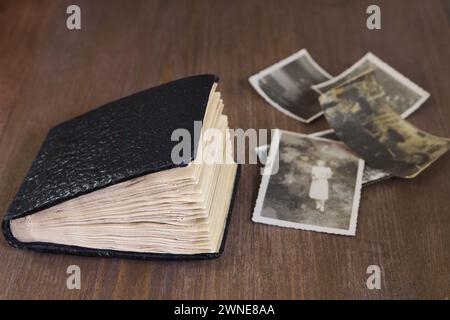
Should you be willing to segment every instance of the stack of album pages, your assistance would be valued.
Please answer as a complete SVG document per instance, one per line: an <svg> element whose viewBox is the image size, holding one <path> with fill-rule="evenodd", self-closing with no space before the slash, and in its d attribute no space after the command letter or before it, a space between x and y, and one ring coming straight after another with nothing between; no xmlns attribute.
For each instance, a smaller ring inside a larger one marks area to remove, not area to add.
<svg viewBox="0 0 450 320"><path fill-rule="evenodd" d="M271 145L258 147L257 152L265 167L252 221L287 227L348 235L355 235L361 186L384 180L390 177L414 178L450 149L450 140L432 135L415 127L405 120L428 99L430 94L375 56L369 53L337 77L332 77L313 60L304 49L249 78L250 83L263 98L274 107L289 116L307 123L324 114L331 129L307 135L279 130L273 135Z"/></svg>

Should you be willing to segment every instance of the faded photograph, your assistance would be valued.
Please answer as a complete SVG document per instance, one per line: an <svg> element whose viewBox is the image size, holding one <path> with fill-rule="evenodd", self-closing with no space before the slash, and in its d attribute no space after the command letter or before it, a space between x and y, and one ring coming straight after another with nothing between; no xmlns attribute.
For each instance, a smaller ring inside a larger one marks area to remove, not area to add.
<svg viewBox="0 0 450 320"><path fill-rule="evenodd" d="M301 51L251 77L249 81L260 95L273 106L290 116L298 120L305 122L310 122L322 114L321 106L318 102L319 95L311 86L324 81L330 79L330 75L323 70L310 56L306 50Z"/></svg>
<svg viewBox="0 0 450 320"><path fill-rule="evenodd" d="M372 168L369 165L365 164L363 174L362 181L363 187L378 182L383 181L391 177L389 174L381 170ZM326 138L332 140L339 141L339 139L332 129L309 134L310 136ZM259 153L263 150L258 150Z"/></svg>
<svg viewBox="0 0 450 320"><path fill-rule="evenodd" d="M280 131L279 139L272 142L269 155L271 157L273 152L278 152L279 160L278 172L273 175L263 176L253 217L253 221L286 227L348 235L354 235L360 194L363 162L351 153L343 143L320 138L315 138L300 134Z"/></svg>
<svg viewBox="0 0 450 320"><path fill-rule="evenodd" d="M446 152L450 146L450 140L435 136L418 129L400 117L392 108L390 103L386 102L384 87L378 83L375 72L371 71L365 73L346 84L331 90L319 97L328 122L338 137L342 141L371 167L395 176L407 178L413 178Z"/></svg>
<svg viewBox="0 0 450 320"><path fill-rule="evenodd" d="M326 82L312 86L317 92L324 93L369 70L373 70L378 80L379 85L383 88L384 94L381 99L386 103L390 105L393 111L405 118L408 116L423 104L429 96L429 93L408 79L371 53L368 53L350 68L340 75Z"/></svg>

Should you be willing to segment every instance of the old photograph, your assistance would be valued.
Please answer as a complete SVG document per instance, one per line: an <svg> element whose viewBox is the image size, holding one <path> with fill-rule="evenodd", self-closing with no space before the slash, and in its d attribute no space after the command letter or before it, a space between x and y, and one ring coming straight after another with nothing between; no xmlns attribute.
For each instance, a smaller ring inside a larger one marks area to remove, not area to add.
<svg viewBox="0 0 450 320"><path fill-rule="evenodd" d="M311 57L306 49L303 49L298 52L250 77L249 81L254 88L267 102L280 111L297 120L308 123L315 119L323 114L318 99L319 94L310 87L315 84L321 83L331 78L331 75L321 68Z"/></svg>
<svg viewBox="0 0 450 320"><path fill-rule="evenodd" d="M344 83L350 79L368 70L374 70L380 85L383 87L385 94L383 98L385 102L390 104L392 109L398 114L405 118L415 111L429 98L430 94L416 84L384 62L373 54L369 52L351 67L338 76L320 84L313 85L313 89L320 93L324 93Z"/></svg>
<svg viewBox="0 0 450 320"><path fill-rule="evenodd" d="M356 154L363 159L371 167L395 176L406 178L412 178L416 176L442 155L447 152L450 147L450 140L438 137L418 129L402 118L394 111L391 104L386 101L384 87L378 82L375 71L365 73L348 83L327 92L320 97L320 101L323 107L328 122L338 137Z"/></svg>
<svg viewBox="0 0 450 320"><path fill-rule="evenodd" d="M277 130L274 135L270 146L265 168L265 174L262 178L252 220L256 222L285 227L344 235L355 235L364 162L350 152L346 146L341 142L285 131ZM272 174L275 160L279 160L276 173Z"/></svg>

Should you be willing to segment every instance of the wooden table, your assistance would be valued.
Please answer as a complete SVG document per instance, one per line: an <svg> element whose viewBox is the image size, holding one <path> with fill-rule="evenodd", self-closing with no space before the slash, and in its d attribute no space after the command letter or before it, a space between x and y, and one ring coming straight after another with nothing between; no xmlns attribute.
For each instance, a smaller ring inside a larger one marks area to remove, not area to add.
<svg viewBox="0 0 450 320"><path fill-rule="evenodd" d="M302 48L307 48L313 57L332 74L340 73L370 50L430 92L432 97L409 118L416 126L438 135L450 137L450 0L378 1L382 14L382 30L366 29L366 9L373 1L348 0L300 1L263 1L259 0L195 1L0 1L0 212L6 211L50 127L109 101L176 78L199 73L217 73L232 128L278 128L307 133L328 128L323 117L307 126L289 118L265 103L248 84L247 78L254 73ZM250 220L260 179L258 168L253 165L244 165L224 256L217 260L193 262L137 261L42 254L17 250L0 241L0 298L158 299L162 298L211 299L414 298L433 298L448 299L450 295L450 156L446 155L413 181L395 179L363 189L356 237L338 236L279 228L254 223ZM82 31L71 31L66 28L66 7L73 3L79 4L82 12ZM382 290L370 290L366 288L367 267L374 264L382 268ZM82 290L67 290L66 284L68 265L81 266Z"/></svg>

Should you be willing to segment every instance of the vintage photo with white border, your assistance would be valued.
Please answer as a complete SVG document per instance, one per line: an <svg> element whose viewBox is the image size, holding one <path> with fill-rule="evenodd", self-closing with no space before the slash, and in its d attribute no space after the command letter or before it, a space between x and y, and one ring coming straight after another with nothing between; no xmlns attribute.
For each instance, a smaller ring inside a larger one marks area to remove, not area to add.
<svg viewBox="0 0 450 320"><path fill-rule="evenodd" d="M361 191L364 161L353 155L342 142L280 130L276 130L273 135L253 214L252 221L276 226L343 235L355 235ZM271 174L276 161L278 161L277 173Z"/></svg>
<svg viewBox="0 0 450 320"><path fill-rule="evenodd" d="M426 91L393 68L372 53L370 51L348 69L339 75L322 83L313 85L312 88L320 94L322 94L331 89L340 85L349 80L370 69L373 69L378 81L383 87L386 93L385 99L392 107L395 112L405 118L412 114L415 111L429 98L430 94Z"/></svg>
<svg viewBox="0 0 450 320"><path fill-rule="evenodd" d="M309 123L323 114L320 104L318 102L318 93L312 89L312 85L324 82L333 77L314 61L306 49L302 49L296 53L261 71L249 78L249 82L258 93L271 105L285 114L301 122Z"/></svg>

